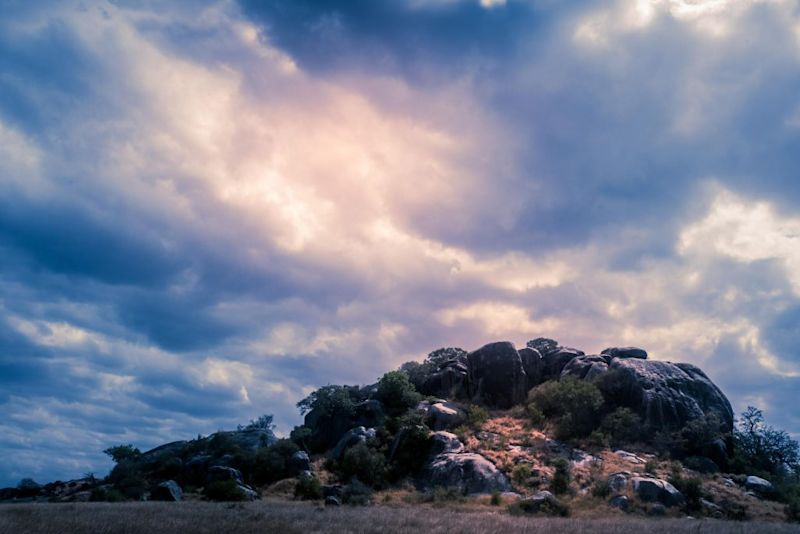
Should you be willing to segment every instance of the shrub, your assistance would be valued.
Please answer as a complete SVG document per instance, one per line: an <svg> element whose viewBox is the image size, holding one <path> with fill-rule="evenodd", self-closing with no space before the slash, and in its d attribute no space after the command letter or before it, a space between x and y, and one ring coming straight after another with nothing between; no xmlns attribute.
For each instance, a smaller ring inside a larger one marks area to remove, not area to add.
<svg viewBox="0 0 800 534"><path fill-rule="evenodd" d="M309 452L322 452L335 444L338 437L351 428L355 412L355 404L361 400L363 395L358 387L354 387L338 385L326 385L318 389L297 403L302 415L313 411L313 418L310 413L306 421L311 432L306 441Z"/></svg>
<svg viewBox="0 0 800 534"><path fill-rule="evenodd" d="M320 500L323 496L320 481L314 476L306 476L302 477L299 477L295 486L294 493L295 498L303 500Z"/></svg>
<svg viewBox="0 0 800 534"><path fill-rule="evenodd" d="M112 458L115 463L119 463L125 460L136 460L142 455L139 449L130 444L126 445L119 445L107 448L102 452Z"/></svg>
<svg viewBox="0 0 800 534"><path fill-rule="evenodd" d="M489 419L489 412L482 406L473 404L468 407L466 416L467 418L467 424L472 428L476 430L480 429L484 423Z"/></svg>
<svg viewBox="0 0 800 534"><path fill-rule="evenodd" d="M792 469L796 472L800 469L800 445L784 431L765 424L762 411L749 405L746 410L742 413L734 431L734 437L736 456L733 462L739 471L758 472L763 472L773 475L782 475L785 467Z"/></svg>
<svg viewBox="0 0 800 534"><path fill-rule="evenodd" d="M788 521L795 522L800 522L800 497L794 496L785 506L784 511Z"/></svg>
<svg viewBox="0 0 800 534"><path fill-rule="evenodd" d="M289 439L293 442L301 449L308 451L308 447L307 443L312 435L312 430L305 426L296 426L290 433L290 437Z"/></svg>
<svg viewBox="0 0 800 534"><path fill-rule="evenodd" d="M592 496L600 498L604 498L608 497L611 493L611 487L607 479L596 480L592 488Z"/></svg>
<svg viewBox="0 0 800 534"><path fill-rule="evenodd" d="M499 506L501 503L501 496L499 491L495 490L493 490L491 494L490 503L490 505L495 506Z"/></svg>
<svg viewBox="0 0 800 534"><path fill-rule="evenodd" d="M396 480L410 474L416 473L424 463L431 444L430 431L422 422L422 416L418 414L408 414L398 419L399 429L396 438L399 442L392 458L392 478ZM464 442L457 428L455 434Z"/></svg>
<svg viewBox="0 0 800 534"><path fill-rule="evenodd" d="M550 486L553 493L558 495L568 492L571 479L570 464L565 458L558 458L553 463L555 470Z"/></svg>
<svg viewBox="0 0 800 534"><path fill-rule="evenodd" d="M254 458L252 471L253 475L253 480L258 484L264 484L273 482L290 476L289 469L289 462L292 455L299 450L298 446L292 441L288 439L280 439L271 446L259 449Z"/></svg>
<svg viewBox="0 0 800 534"><path fill-rule="evenodd" d="M344 504L355 505L366 505L371 503L372 499L372 489L360 481L356 478L354 478L342 490L342 500Z"/></svg>
<svg viewBox="0 0 800 534"><path fill-rule="evenodd" d="M393 416L400 415L410 408L414 407L418 404L422 397L416 390L415 386L409 379L408 375L399 371L392 371L383 375L378 384L378 389L375 395L376 399L382 402L388 415Z"/></svg>
<svg viewBox="0 0 800 534"><path fill-rule="evenodd" d="M684 495L688 509L693 510L699 510L701 507L701 500L703 496L702 485L702 480L698 477L670 477L669 482L671 484Z"/></svg>
<svg viewBox="0 0 800 534"><path fill-rule="evenodd" d="M385 482L387 473L386 470L386 462L384 456L379 452L371 448L365 443L361 443L346 450L343 457L339 463L339 467L338 471L341 477L345 479L350 479L355 478L372 487L381 487Z"/></svg>
<svg viewBox="0 0 800 534"><path fill-rule="evenodd" d="M542 427L546 421L546 419L541 409L537 405L533 403L529 403L527 406L527 411L531 424L535 427Z"/></svg>
<svg viewBox="0 0 800 534"><path fill-rule="evenodd" d="M530 465L522 463L513 468L511 475L513 482L519 486L525 486L532 475L532 471Z"/></svg>
<svg viewBox="0 0 800 534"><path fill-rule="evenodd" d="M628 408L620 407L604 417L601 424L600 429L614 444L625 443L629 443L637 441L641 437L642 422L640 416Z"/></svg>
<svg viewBox="0 0 800 534"><path fill-rule="evenodd" d="M246 497L245 493L239 488L236 481L232 479L221 481L216 481L209 484L204 488L204 493L207 498L212 501L229 502L244 501Z"/></svg>
<svg viewBox="0 0 800 534"><path fill-rule="evenodd" d="M645 463L644 469L645 473L651 474L652 475L656 474L656 471L658 467L658 462L657 462L653 460L647 460Z"/></svg>
<svg viewBox="0 0 800 534"><path fill-rule="evenodd" d="M90 502L121 502L125 501L125 496L119 491L113 488L107 489L97 487L92 489L89 498Z"/></svg>
<svg viewBox="0 0 800 534"><path fill-rule="evenodd" d="M601 392L593 383L577 379L573 377L566 377L558 381L548 381L532 389L529 394L529 403L540 410L544 417L553 420L557 439L567 439L585 436L592 432L597 425L598 413L603 401ZM529 413L533 411L533 407L529 407Z"/></svg>

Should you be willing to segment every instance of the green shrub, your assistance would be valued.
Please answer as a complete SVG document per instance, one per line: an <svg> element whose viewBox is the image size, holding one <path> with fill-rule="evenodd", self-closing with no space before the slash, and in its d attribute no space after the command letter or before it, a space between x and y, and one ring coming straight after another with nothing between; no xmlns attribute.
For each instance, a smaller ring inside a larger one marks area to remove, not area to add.
<svg viewBox="0 0 800 534"><path fill-rule="evenodd" d="M592 488L592 495L599 498L604 498L608 497L611 493L611 487L607 479L596 480Z"/></svg>
<svg viewBox="0 0 800 534"><path fill-rule="evenodd" d="M527 406L527 411L531 424L535 427L541 428L546 422L546 418L543 412L537 405L533 403L529 403Z"/></svg>
<svg viewBox="0 0 800 534"><path fill-rule="evenodd" d="M548 381L536 387L529 392L529 413L535 412L534 408L538 408L546 419L553 422L557 439L569 439L588 435L597 427L599 410L603 403L603 398L601 392L593 383L571 377L566 377L558 381Z"/></svg>
<svg viewBox="0 0 800 534"><path fill-rule="evenodd" d="M517 465L513 469L511 475L513 482L519 486L526 486L528 482L532 475L532 471L530 465L525 463Z"/></svg>
<svg viewBox="0 0 800 534"><path fill-rule="evenodd" d="M658 463L654 460L647 460L645 463L644 469L645 473L653 475L656 474L656 471L658 467Z"/></svg>
<svg viewBox="0 0 800 534"><path fill-rule="evenodd" d="M795 522L800 522L800 498L794 496L785 506L784 511L788 521Z"/></svg>
<svg viewBox="0 0 800 534"><path fill-rule="evenodd" d="M350 505L357 505L361 506L370 504L372 500L372 489L368 486L360 481L356 478L354 478L342 490L342 503Z"/></svg>
<svg viewBox="0 0 800 534"><path fill-rule="evenodd" d="M119 463L124 460L136 460L142 455L139 449L130 444L125 445L120 445L109 447L102 452L112 458L115 463Z"/></svg>
<svg viewBox="0 0 800 534"><path fill-rule="evenodd" d="M553 463L555 470L553 477L550 483L550 487L553 493L557 495L566 493L568 491L571 480L570 464L565 458L558 458Z"/></svg>
<svg viewBox="0 0 800 534"><path fill-rule="evenodd" d="M320 500L323 496L320 482L317 477L309 476L298 477L295 487L294 494L295 498L303 500Z"/></svg>
<svg viewBox="0 0 800 534"><path fill-rule="evenodd" d="M208 484L204 489L204 493L207 498L212 501L229 502L244 501L246 497L245 493L239 488L236 481L232 479L221 481L216 481Z"/></svg>
<svg viewBox="0 0 800 534"><path fill-rule="evenodd" d="M640 416L628 408L620 407L604 417L600 426L602 433L609 437L611 442L616 444L625 443L632 443L638 440L641 436L642 422Z"/></svg>
<svg viewBox="0 0 800 534"><path fill-rule="evenodd" d="M416 413L406 415L398 419L399 428L397 437L400 441L392 459L391 472L392 480L398 480L408 475L416 473L421 468L425 461L431 444L430 430L423 424L421 415ZM456 429L456 435L464 442Z"/></svg>
<svg viewBox="0 0 800 534"><path fill-rule="evenodd" d="M400 371L392 371L383 375L378 384L378 389L375 395L376 399L383 403L384 408L387 414L391 416L397 416L414 407L418 404L422 397L416 390L415 386L410 380L407 374Z"/></svg>
<svg viewBox="0 0 800 534"><path fill-rule="evenodd" d="M686 500L686 505L689 510L697 510L701 509L701 499L703 498L702 481L699 477L685 477L673 474L669 477L668 482L673 485L676 489L682 493Z"/></svg>
<svg viewBox="0 0 800 534"><path fill-rule="evenodd" d="M499 506L501 503L501 496L499 491L495 490L493 490L491 494L490 503L490 505L495 506Z"/></svg>
<svg viewBox="0 0 800 534"><path fill-rule="evenodd" d="M288 439L280 439L271 446L259 449L255 456L252 469L253 479L257 484L265 484L286 478L290 476L289 467L291 456L299 450L298 446L292 441Z"/></svg>
<svg viewBox="0 0 800 534"><path fill-rule="evenodd" d="M338 473L343 479L348 480L352 478L356 478L368 485L374 487L380 487L385 483L387 474L385 457L379 452L371 448L365 443L361 443L346 450L338 465Z"/></svg>
<svg viewBox="0 0 800 534"><path fill-rule="evenodd" d="M478 431L489 418L489 412L482 406L473 404L468 407L466 416L468 426Z"/></svg>

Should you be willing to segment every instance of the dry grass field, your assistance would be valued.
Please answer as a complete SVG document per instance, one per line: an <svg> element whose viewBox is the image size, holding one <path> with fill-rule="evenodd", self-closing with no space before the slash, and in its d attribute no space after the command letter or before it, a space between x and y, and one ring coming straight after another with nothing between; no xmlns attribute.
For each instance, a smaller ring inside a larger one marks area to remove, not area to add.
<svg viewBox="0 0 800 534"><path fill-rule="evenodd" d="M464 533L475 532L564 533L590 532L594 534L660 533L800 533L800 526L776 523L732 522L710 520L610 518L602 519L565 519L511 516L502 509L490 510L483 508L477 511L426 506L378 505L356 508L350 507L328 508L306 503L266 500L245 504L232 504L201 502L165 503L143 502L139 503L13 504L0 506L0 533L94 534L109 533L141 534L172 533L277 533L281 534L327 532L348 533L406 532L423 533Z"/></svg>

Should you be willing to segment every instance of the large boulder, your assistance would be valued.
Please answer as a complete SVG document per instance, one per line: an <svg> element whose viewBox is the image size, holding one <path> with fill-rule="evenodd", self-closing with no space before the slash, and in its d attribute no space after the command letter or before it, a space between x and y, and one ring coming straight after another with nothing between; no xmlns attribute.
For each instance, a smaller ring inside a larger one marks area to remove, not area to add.
<svg viewBox="0 0 800 534"><path fill-rule="evenodd" d="M290 476L296 476L305 471L311 471L311 462L308 453L304 451L296 451L290 458L288 464L289 472Z"/></svg>
<svg viewBox="0 0 800 534"><path fill-rule="evenodd" d="M589 356L580 356L573 358L566 364L561 372L561 377L572 376L581 379L590 380L599 375L607 371L609 367L605 357L594 355Z"/></svg>
<svg viewBox="0 0 800 534"><path fill-rule="evenodd" d="M450 453L454 454L463 452L463 445L456 435L443 431L439 431L431 433L431 444L429 453L433 456L437 456L441 454Z"/></svg>
<svg viewBox="0 0 800 534"><path fill-rule="evenodd" d="M559 378L563 370L567 365L571 361L575 358L586 355L583 351L576 349L565 347L559 347L558 349L543 355L542 362L542 373L541 377L542 381Z"/></svg>
<svg viewBox="0 0 800 534"><path fill-rule="evenodd" d="M425 380L421 392L428 395L454 399L468 399L468 388L469 374L466 358L460 358L444 362L435 373L433 373Z"/></svg>
<svg viewBox="0 0 800 534"><path fill-rule="evenodd" d="M435 402L429 405L426 410L426 422L430 428L437 431L455 428L462 424L466 417L464 411L455 404L445 401Z"/></svg>
<svg viewBox="0 0 800 534"><path fill-rule="evenodd" d="M223 481L234 480L238 483L242 483L242 475L240 471L234 468L224 466L217 465L209 467L206 478L206 484Z"/></svg>
<svg viewBox="0 0 800 534"><path fill-rule="evenodd" d="M644 501L658 502L666 506L678 506L684 503L684 496L673 486L668 482L660 479L649 477L632 477L633 489L636 495Z"/></svg>
<svg viewBox="0 0 800 534"><path fill-rule="evenodd" d="M616 358L626 358L647 359L647 352L643 349L635 347L610 347L601 351L601 355L608 355L611 359Z"/></svg>
<svg viewBox="0 0 800 534"><path fill-rule="evenodd" d="M347 449L361 443L365 443L376 436L376 431L374 428L366 429L363 425L350 430L343 435L331 453L331 458L335 460L341 459Z"/></svg>
<svg viewBox="0 0 800 534"><path fill-rule="evenodd" d="M639 413L645 425L653 429L680 429L688 422L708 414L716 414L721 422L721 432L731 432L733 425L733 412L729 401L718 387L698 368L689 364L628 358L613 358L609 370L619 372L620 399L614 399L620 404L630 407Z"/></svg>
<svg viewBox="0 0 800 534"><path fill-rule="evenodd" d="M774 493L774 488L771 482L760 477L751 475L745 479L745 489L749 490L761 496L768 496Z"/></svg>
<svg viewBox="0 0 800 534"><path fill-rule="evenodd" d="M469 393L472 401L499 408L509 408L524 401L527 393L527 376L523 368L520 356L513 344L509 342L496 342L484 346L479 349L468 354L469 382Z"/></svg>
<svg viewBox="0 0 800 534"><path fill-rule="evenodd" d="M245 429L230 431L222 431L211 435L206 439L213 440L215 436L223 436L244 450L256 452L259 448L270 446L277 440L274 434L271 430L260 428Z"/></svg>
<svg viewBox="0 0 800 534"><path fill-rule="evenodd" d="M179 485L174 480L167 480L157 485L150 494L150 500L157 501L174 502L178 502L182 500L182 491Z"/></svg>
<svg viewBox="0 0 800 534"><path fill-rule="evenodd" d="M529 347L518 350L522 365L527 377L527 384L526 389L529 390L542 382L543 370L544 364L542 354L536 349Z"/></svg>
<svg viewBox="0 0 800 534"><path fill-rule="evenodd" d="M511 491L511 485L503 473L496 468L494 464L481 455L472 453L445 453L434 456L424 467L419 481L422 488L433 488L437 487L452 488L462 493L472 495Z"/></svg>

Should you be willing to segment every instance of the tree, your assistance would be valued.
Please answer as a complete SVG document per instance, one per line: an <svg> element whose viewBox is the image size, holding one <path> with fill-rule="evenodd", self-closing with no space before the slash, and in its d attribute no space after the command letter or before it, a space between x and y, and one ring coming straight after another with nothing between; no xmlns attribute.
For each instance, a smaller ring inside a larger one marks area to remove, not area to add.
<svg viewBox="0 0 800 534"><path fill-rule="evenodd" d="M734 432L734 440L736 452L736 464L740 469L753 471L757 470L776 475L781 475L787 468L796 472L800 466L800 445L784 431L765 424L763 412L759 409L749 405L737 422Z"/></svg>
<svg viewBox="0 0 800 534"><path fill-rule="evenodd" d="M137 460L141 455L140 450L131 444L120 445L109 447L103 451L104 453L112 458L115 463L119 463L125 460Z"/></svg>
<svg viewBox="0 0 800 534"><path fill-rule="evenodd" d="M588 435L598 425L599 411L603 403L603 397L598 388L592 383L572 377L566 377L558 381L548 381L529 391L529 413L540 413L546 418L553 422L558 439L569 439Z"/></svg>
<svg viewBox="0 0 800 534"><path fill-rule="evenodd" d="M398 371L391 371L382 376L378 384L378 388L375 398L381 402L389 415L396 416L417 405L421 397L405 373Z"/></svg>

